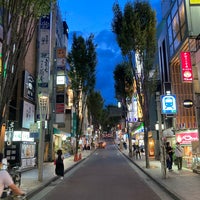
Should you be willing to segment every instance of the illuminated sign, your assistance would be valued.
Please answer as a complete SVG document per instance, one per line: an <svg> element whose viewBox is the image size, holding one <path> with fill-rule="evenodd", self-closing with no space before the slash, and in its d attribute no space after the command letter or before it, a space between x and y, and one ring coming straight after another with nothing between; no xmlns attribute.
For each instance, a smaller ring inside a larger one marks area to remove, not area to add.
<svg viewBox="0 0 200 200"><path fill-rule="evenodd" d="M191 144L192 141L197 141L199 140L198 133L197 131L192 131L194 132L188 132L176 133L176 141L183 145L184 144Z"/></svg>
<svg viewBox="0 0 200 200"><path fill-rule="evenodd" d="M200 4L200 0L190 0L190 4Z"/></svg>
<svg viewBox="0 0 200 200"><path fill-rule="evenodd" d="M57 85L61 85L65 84L65 78L66 80L65 76L57 76L56 79L56 83Z"/></svg>
<svg viewBox="0 0 200 200"><path fill-rule="evenodd" d="M181 66L182 78L183 82L192 82L193 79L192 70L191 57L190 52L181 52L180 55L181 62Z"/></svg>
<svg viewBox="0 0 200 200"><path fill-rule="evenodd" d="M189 108L191 108L193 105L193 101L189 99L186 99L186 101L185 99L183 103L184 107Z"/></svg>
<svg viewBox="0 0 200 200"><path fill-rule="evenodd" d="M176 100L176 96L174 95L161 95L161 110L162 114L175 114L177 113Z"/></svg>
<svg viewBox="0 0 200 200"><path fill-rule="evenodd" d="M35 120L35 105L30 103L26 101L24 101L23 104L23 116L22 123L22 127L25 128L29 129L30 128L30 124L33 124Z"/></svg>

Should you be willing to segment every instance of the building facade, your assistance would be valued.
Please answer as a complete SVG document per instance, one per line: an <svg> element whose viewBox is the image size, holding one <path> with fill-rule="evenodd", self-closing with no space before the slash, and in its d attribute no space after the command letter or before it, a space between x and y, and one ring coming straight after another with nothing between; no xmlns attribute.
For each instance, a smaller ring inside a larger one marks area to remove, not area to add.
<svg viewBox="0 0 200 200"><path fill-rule="evenodd" d="M159 26L158 50L159 56L159 65L162 85L161 94L164 95L176 95L176 102L177 110L175 114L163 114L162 119L167 128L172 127L174 135L166 135L166 140L169 140L172 146L175 146L175 142L180 142L184 150L184 167L192 168L194 152L198 150L193 148L199 140L198 129L198 123L196 97L199 92L199 85L198 68L196 59L198 51L197 46L200 29L198 25L198 18L200 11L200 2L194 4L193 1L187 0L177 0L173 1L162 1L163 19ZM189 101L194 103L193 106L185 106L184 104Z"/></svg>

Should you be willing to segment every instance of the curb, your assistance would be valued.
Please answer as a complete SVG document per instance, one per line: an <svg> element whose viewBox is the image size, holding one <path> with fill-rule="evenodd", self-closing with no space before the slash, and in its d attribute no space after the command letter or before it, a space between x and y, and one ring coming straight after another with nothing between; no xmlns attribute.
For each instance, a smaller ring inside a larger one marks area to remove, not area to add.
<svg viewBox="0 0 200 200"><path fill-rule="evenodd" d="M53 182L59 179L60 177L58 176L54 176L56 177L51 178L45 182L37 188L31 191L26 194L26 198L30 198L34 196L35 194L39 192L46 187L52 183L50 182ZM65 174L75 167L76 166L83 162L84 160L90 156L93 152L85 158L83 158L71 166L66 169L65 168L64 174Z"/></svg>

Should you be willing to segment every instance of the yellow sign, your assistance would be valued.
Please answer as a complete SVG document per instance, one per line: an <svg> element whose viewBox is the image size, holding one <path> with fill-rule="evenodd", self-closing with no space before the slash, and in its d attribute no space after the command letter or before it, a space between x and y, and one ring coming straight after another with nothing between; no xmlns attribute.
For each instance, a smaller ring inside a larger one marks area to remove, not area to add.
<svg viewBox="0 0 200 200"><path fill-rule="evenodd" d="M190 0L190 4L200 4L200 0Z"/></svg>

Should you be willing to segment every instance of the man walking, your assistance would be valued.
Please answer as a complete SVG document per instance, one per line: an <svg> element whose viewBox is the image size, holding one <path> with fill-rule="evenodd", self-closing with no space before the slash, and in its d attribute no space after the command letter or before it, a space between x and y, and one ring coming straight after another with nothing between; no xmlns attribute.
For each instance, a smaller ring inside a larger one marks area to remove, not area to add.
<svg viewBox="0 0 200 200"><path fill-rule="evenodd" d="M183 152L183 148L181 147L179 142L176 143L175 153L177 161L178 170L181 170L182 168L182 162Z"/></svg>

